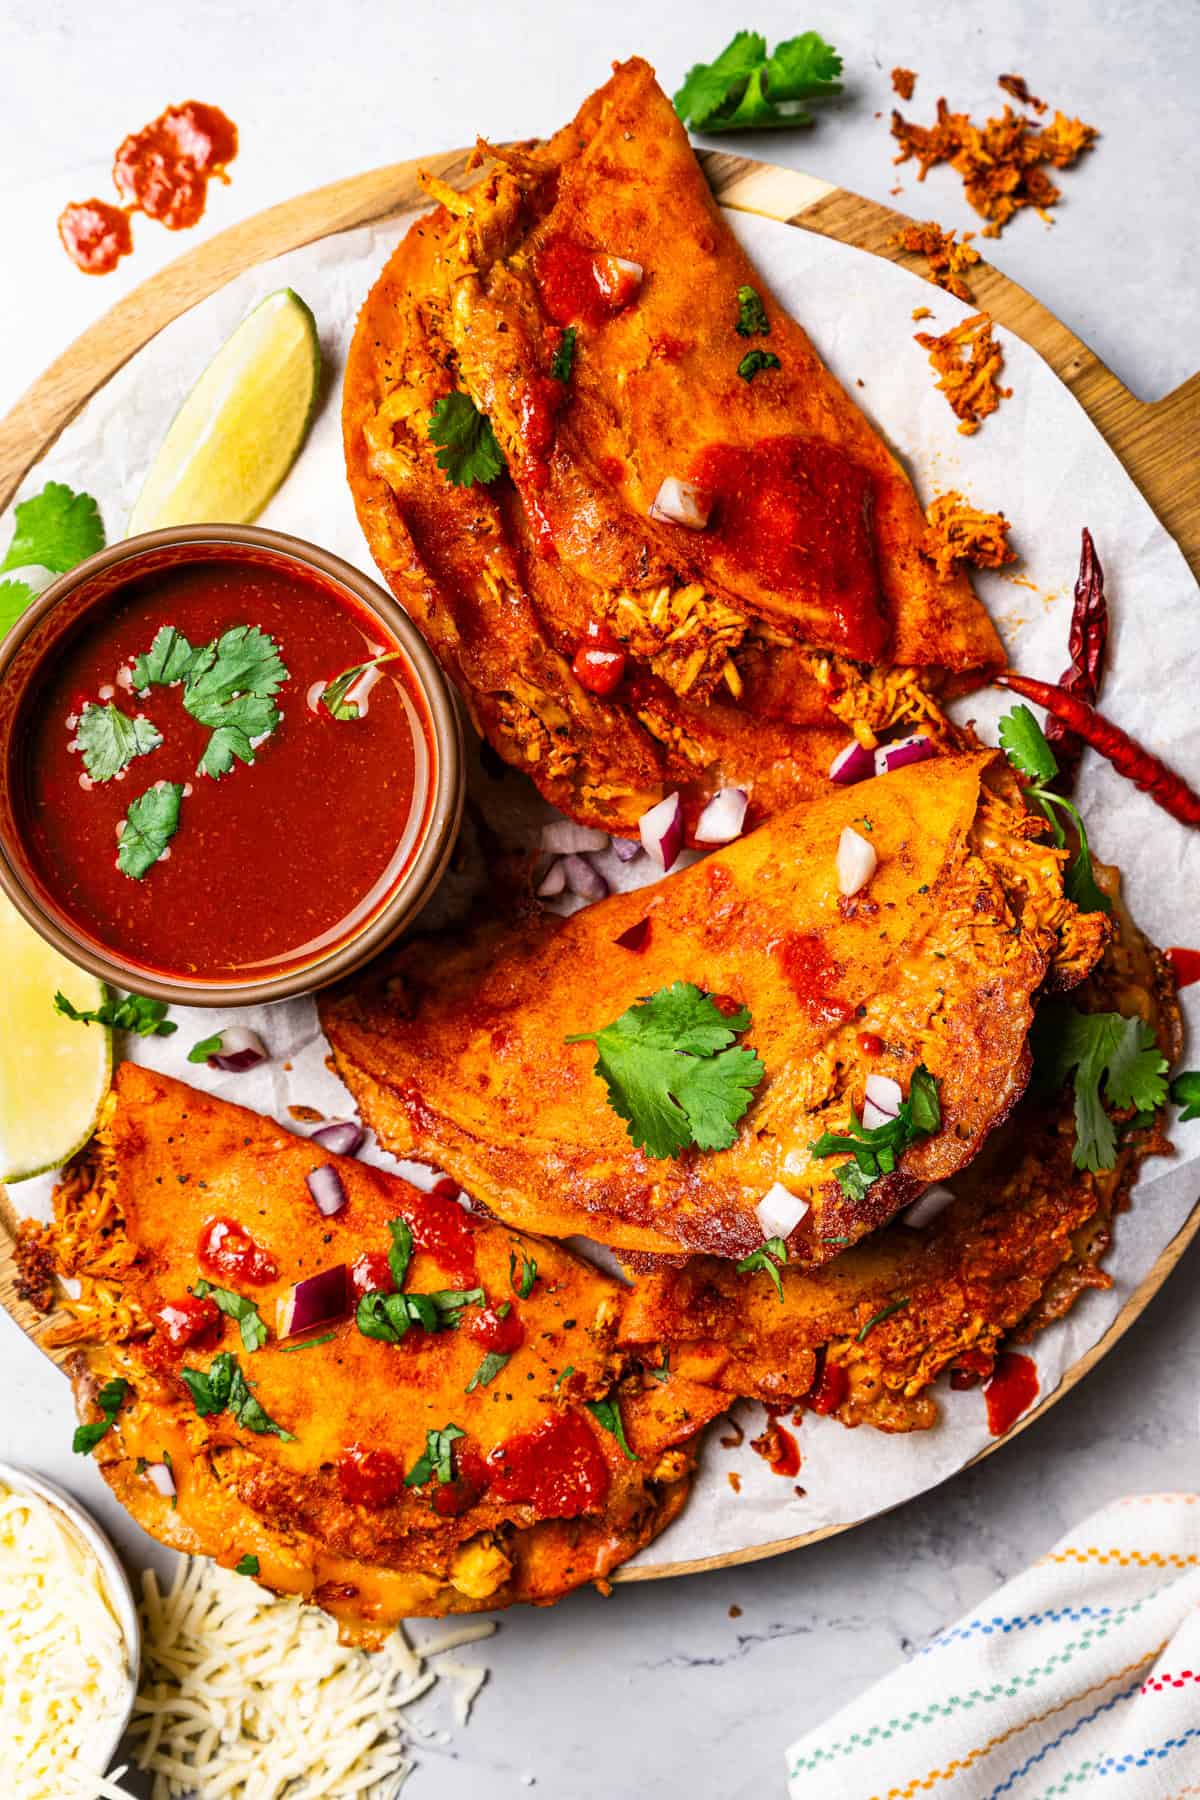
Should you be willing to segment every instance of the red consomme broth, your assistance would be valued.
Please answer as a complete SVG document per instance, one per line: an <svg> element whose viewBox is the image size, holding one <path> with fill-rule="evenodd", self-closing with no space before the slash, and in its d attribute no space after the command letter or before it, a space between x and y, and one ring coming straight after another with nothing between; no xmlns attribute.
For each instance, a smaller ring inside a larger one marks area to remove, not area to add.
<svg viewBox="0 0 1200 1800"><path fill-rule="evenodd" d="M108 592L52 645L27 692L10 756L10 791L33 876L53 910L95 945L153 973L202 982L263 980L325 957L358 934L393 896L424 834L433 782L433 730L405 658L382 664L362 716L341 722L308 701L311 692L354 665L397 647L380 622L343 589L316 571L266 550L192 545L147 554L100 577ZM140 697L118 678L167 624L199 647L238 625L256 626L275 640L289 675L275 699L282 719L247 766L239 762L219 780L195 773L210 732L184 710L182 686L156 686ZM158 749L132 760L121 777L89 786L81 754L71 748L83 703L107 701L152 721L164 739ZM184 783L179 825L163 857L138 881L117 868L118 827L135 798L159 781Z"/></svg>

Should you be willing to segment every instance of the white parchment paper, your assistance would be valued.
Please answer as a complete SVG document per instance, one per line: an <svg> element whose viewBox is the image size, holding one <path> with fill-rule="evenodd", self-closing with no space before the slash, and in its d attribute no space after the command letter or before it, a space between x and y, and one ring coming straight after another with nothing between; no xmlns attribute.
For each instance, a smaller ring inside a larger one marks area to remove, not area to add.
<svg viewBox="0 0 1200 1800"><path fill-rule="evenodd" d="M1019 668L1054 681L1062 671L1081 526L1090 526L1105 568L1113 622L1103 700L1106 710L1200 785L1200 626L1196 588L1184 559L1078 405L1034 351L1001 330L1011 395L973 438L963 438L913 335L916 329L945 331L971 309L888 262L772 221L731 213L731 223L780 299L804 323L828 363L907 463L924 502L951 487L1009 516L1021 561L1014 571L980 576L977 584ZM28 477L25 494L58 477L97 496L111 541L120 535L139 486L175 410L208 360L256 300L286 284L295 287L317 315L327 370L321 408L304 454L260 521L315 540L374 574L344 479L338 417L342 368L357 309L404 225L401 221L328 239L256 268L172 324L109 383ZM710 1432L695 1493L679 1521L639 1559L647 1565L689 1560L863 1519L945 1479L990 1441L979 1390L942 1396L943 1420L933 1431L893 1437L810 1416L801 1427L801 1497L744 1445L731 1452ZM1121 865L1135 917L1159 944L1200 944L1200 843L1089 752L1083 763L1080 791L1097 854ZM128 1040L124 1053L290 1123L289 1105L314 1106L330 1117L352 1114L350 1097L328 1070L313 1004L306 1000L243 1012L271 1048L271 1062L248 1076L223 1077L185 1063L187 1048L215 1027L212 1012L176 1009L179 1031L172 1039ZM1040 1335L1033 1349L1044 1395L1098 1338L1186 1218L1200 1188L1199 1122L1173 1128L1178 1156L1148 1162L1108 1261L1114 1288L1085 1295L1066 1320ZM504 830L524 836L547 811L522 777L480 786ZM988 729L1011 702L996 693L974 696L960 708ZM45 1214L50 1184L36 1180L10 1190L18 1209ZM624 887L647 880L645 860L623 867L608 857L606 871ZM364 1153L428 1186L430 1172L394 1162L373 1146ZM1200 987L1183 995L1191 1033L1200 1021ZM934 318L914 327L911 311L931 305ZM756 1431L758 1408L743 1404L740 1417ZM740 1495L726 1481L732 1470L742 1478Z"/></svg>

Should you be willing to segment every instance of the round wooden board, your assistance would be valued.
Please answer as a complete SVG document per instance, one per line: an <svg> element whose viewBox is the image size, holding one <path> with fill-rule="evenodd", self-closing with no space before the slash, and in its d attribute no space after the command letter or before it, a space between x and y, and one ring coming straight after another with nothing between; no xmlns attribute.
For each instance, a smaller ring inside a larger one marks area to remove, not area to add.
<svg viewBox="0 0 1200 1800"><path fill-rule="evenodd" d="M418 171L427 171L461 189L477 176L467 172L468 151L456 151L378 169L310 192L256 215L196 247L139 286L79 337L35 382L0 424L0 510L8 505L29 469L46 454L63 429L118 370L174 319L251 266L338 232L378 222L423 204ZM1088 414L1200 576L1200 372L1157 403L1139 402L1077 337L1026 291L984 262L971 270L971 284L978 304L1039 352ZM924 272L923 260L897 251L891 242L906 220L900 213L796 171L721 152L698 153L710 183L721 204L809 230ZM1200 1229L1199 1203L1097 1343L1069 1369L1058 1386L1008 1434L972 1459L977 1462L1037 1420L1093 1368L1143 1311ZM705 1558L619 1572L620 1581L650 1580L749 1563L820 1541L852 1527L843 1524ZM18 1210L0 1185L0 1303L38 1346L49 1322L19 1297L13 1252Z"/></svg>

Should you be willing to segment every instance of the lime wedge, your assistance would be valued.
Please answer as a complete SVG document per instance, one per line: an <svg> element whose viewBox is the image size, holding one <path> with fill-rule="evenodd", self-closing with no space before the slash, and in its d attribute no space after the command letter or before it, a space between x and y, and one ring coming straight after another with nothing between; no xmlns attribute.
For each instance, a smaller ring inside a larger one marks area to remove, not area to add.
<svg viewBox="0 0 1200 1800"><path fill-rule="evenodd" d="M312 416L321 374L321 356L316 324L311 311L293 290L285 288L265 298L244 320L205 369L176 416L140 492L129 521L128 535L175 525L211 523L244 524L255 518L286 476L300 450Z"/></svg>
<svg viewBox="0 0 1200 1800"><path fill-rule="evenodd" d="M76 1023L56 1012L53 1002L58 989L78 1008L92 1010L108 997L102 983L67 960L31 929L4 894L0 892L0 967L4 972L3 1026L0 1030L0 1178L13 1183L57 1167L88 1140L109 1085L112 1055L110 1031L106 1027Z"/></svg>

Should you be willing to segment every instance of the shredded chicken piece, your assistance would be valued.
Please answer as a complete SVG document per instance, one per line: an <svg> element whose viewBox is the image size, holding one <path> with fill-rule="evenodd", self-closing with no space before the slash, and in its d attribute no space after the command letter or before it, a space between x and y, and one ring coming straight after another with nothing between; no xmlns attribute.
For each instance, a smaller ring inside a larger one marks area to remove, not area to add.
<svg viewBox="0 0 1200 1800"><path fill-rule="evenodd" d="M858 665L833 656L812 656L808 662L814 676L823 689L829 711L851 729L859 743L869 750L877 747L879 736L898 724L919 725L938 738L946 731L948 722L933 698L923 689L919 673L909 668L863 670Z"/></svg>
<svg viewBox="0 0 1200 1800"><path fill-rule="evenodd" d="M1002 74L997 79L999 86L1017 100L1018 104L1030 107L1040 115L1047 111L1046 102L1030 94L1024 77L1014 74Z"/></svg>
<svg viewBox="0 0 1200 1800"><path fill-rule="evenodd" d="M623 644L633 655L648 661L653 671L677 693L706 699L723 680L736 699L742 683L730 656L741 644L750 623L744 615L707 592L702 583L690 583L677 588L667 585L645 590L627 590L600 595L600 605Z"/></svg>
<svg viewBox="0 0 1200 1800"><path fill-rule="evenodd" d="M978 251L972 247L973 232L964 233L960 242L954 229L944 230L934 221L907 224L892 241L893 245L911 253L924 256L933 279L942 287L960 299L970 301L972 296L963 277L963 271L981 260Z"/></svg>
<svg viewBox="0 0 1200 1800"><path fill-rule="evenodd" d="M922 127L893 111L891 130L900 147L897 164L914 157L920 165L918 179L923 181L929 168L946 161L963 176L966 197L975 210L989 222L982 235L994 238L1019 209L1033 206L1044 218L1061 195L1042 165L1049 163L1060 170L1070 167L1098 136L1096 129L1056 111L1052 125L1042 127L1006 105L1002 117L989 119L984 127L975 125L966 113L952 113L940 97L934 125Z"/></svg>
<svg viewBox="0 0 1200 1800"><path fill-rule="evenodd" d="M1010 396L1012 390L999 387L996 379L1003 365L1003 352L992 336L992 319L986 312L978 312L938 338L926 332L917 334L915 341L929 351L930 365L940 377L936 387L944 394L960 422L958 429L963 435L975 434L983 418L995 411L1001 398Z"/></svg>
<svg viewBox="0 0 1200 1800"><path fill-rule="evenodd" d="M1003 513L989 513L974 507L956 490L934 498L926 512L927 530L924 553L934 562L940 579L950 579L958 562L964 561L983 568L997 568L1015 561L1015 554L1008 542L1010 523Z"/></svg>
<svg viewBox="0 0 1200 1800"><path fill-rule="evenodd" d="M895 67L891 73L892 90L903 100L908 101L912 99L917 76L914 71L900 67Z"/></svg>
<svg viewBox="0 0 1200 1800"><path fill-rule="evenodd" d="M913 321L916 322L932 316L932 310L926 306L921 306L913 309L911 316Z"/></svg>

